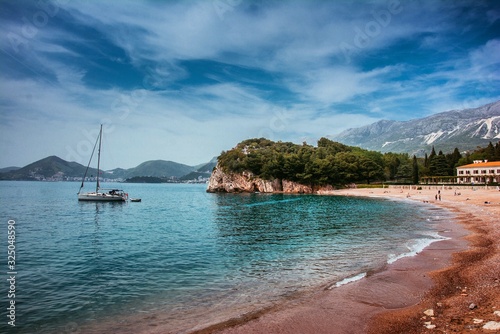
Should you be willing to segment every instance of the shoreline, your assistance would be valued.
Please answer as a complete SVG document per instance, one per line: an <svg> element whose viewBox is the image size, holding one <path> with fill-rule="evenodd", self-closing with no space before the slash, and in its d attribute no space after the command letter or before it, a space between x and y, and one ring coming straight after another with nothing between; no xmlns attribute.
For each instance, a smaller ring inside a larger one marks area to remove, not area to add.
<svg viewBox="0 0 500 334"><path fill-rule="evenodd" d="M226 312L211 314L199 309L197 326L174 330L176 321L159 313L146 315L139 313L108 322L81 327L83 333L99 333L104 331L110 333L188 333L192 334L283 333L373 334L394 333L428 333L434 325L437 332L460 332L474 330L487 333L499 333L481 329L488 321L500 322L500 313L494 315L494 311L500 311L500 250L495 240L500 240L500 222L496 217L500 216L500 191L479 189L477 191L460 189L461 196L454 196L454 189L440 189L443 201L434 201L438 188L419 190L389 188L379 189L347 189L324 192L319 196L354 196L378 198L399 201L417 201L430 206L429 220L438 217L435 227L444 239L433 242L416 255L402 258L381 268L370 271L363 277L338 287L332 282L302 291L276 304L244 307L232 315ZM443 212L441 208L453 214L450 219L439 219L439 215ZM468 309L472 303L478 307Z"/></svg>
<svg viewBox="0 0 500 334"><path fill-rule="evenodd" d="M455 214L455 218L440 226L440 234L449 239L434 242L415 256L404 258L386 266L383 270L369 274L364 278L333 289L328 287L270 309L240 317L194 332L230 334L243 333L419 333L431 330L458 332L474 330L492 333L500 331L483 329L485 325L500 322L500 251L496 240L500 240L500 222L496 217L500 217L500 191L476 187L476 190L460 188L458 196L453 189L424 187L424 190L411 190L407 188L349 189L324 192L320 195L356 196L418 201L445 208ZM442 197L441 201L435 199L438 189Z"/></svg>

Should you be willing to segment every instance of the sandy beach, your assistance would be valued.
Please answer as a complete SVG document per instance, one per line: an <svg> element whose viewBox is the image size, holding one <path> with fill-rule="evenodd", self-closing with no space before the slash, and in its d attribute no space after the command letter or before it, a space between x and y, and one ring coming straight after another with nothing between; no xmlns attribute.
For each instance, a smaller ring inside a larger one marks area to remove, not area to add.
<svg viewBox="0 0 500 334"><path fill-rule="evenodd" d="M204 329L200 333L410 333L429 333L433 332L452 333L474 332L485 333L500 333L500 251L499 247L500 233L500 192L494 188L487 189L483 187L470 188L447 188L425 187L421 190L405 188L365 189L353 189L328 192L332 195L378 197L421 202L446 208L455 214L455 218L439 226L440 234L449 239L433 243L416 256L402 259L377 272L369 273L366 278L339 287L327 286L289 301L265 312L250 314ZM439 191L441 200L435 198Z"/></svg>

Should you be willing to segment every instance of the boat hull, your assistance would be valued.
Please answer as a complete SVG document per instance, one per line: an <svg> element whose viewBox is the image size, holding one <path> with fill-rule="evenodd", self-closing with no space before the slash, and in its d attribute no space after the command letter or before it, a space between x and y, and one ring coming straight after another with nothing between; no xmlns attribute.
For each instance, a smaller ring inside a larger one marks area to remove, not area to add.
<svg viewBox="0 0 500 334"><path fill-rule="evenodd" d="M126 200L127 199L125 195L115 195L104 193L97 193L93 192L95 193L88 193L78 194L78 201L84 201L105 202L125 202Z"/></svg>

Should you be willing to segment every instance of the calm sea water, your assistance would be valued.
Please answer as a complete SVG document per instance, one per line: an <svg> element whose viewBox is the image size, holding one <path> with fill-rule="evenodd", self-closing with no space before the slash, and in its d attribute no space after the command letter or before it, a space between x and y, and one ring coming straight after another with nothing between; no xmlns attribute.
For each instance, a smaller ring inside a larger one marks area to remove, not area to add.
<svg viewBox="0 0 500 334"><path fill-rule="evenodd" d="M447 213L431 207L393 201L331 196L269 194L209 194L205 192L206 185L164 184L122 184L130 196L143 198L141 203L98 203L78 202L76 196L79 184L67 182L0 182L1 252L1 306L0 333L83 333L82 329L140 314L159 314L176 329L188 328L212 318L211 313L237 312L268 306L303 290L316 286L336 283L377 268L402 256L410 255L439 237L434 230L435 223ZM16 234L15 328L8 325L7 308L12 298L8 298L7 236L9 219L15 220Z"/></svg>

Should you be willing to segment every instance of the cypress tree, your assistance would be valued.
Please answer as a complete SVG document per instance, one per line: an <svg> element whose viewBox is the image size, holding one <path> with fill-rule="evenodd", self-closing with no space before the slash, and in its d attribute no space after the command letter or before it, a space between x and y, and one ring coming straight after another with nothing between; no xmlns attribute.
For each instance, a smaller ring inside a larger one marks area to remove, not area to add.
<svg viewBox="0 0 500 334"><path fill-rule="evenodd" d="M417 159L415 155L413 157L413 167L412 174L413 184L418 184L419 182L419 171Z"/></svg>

